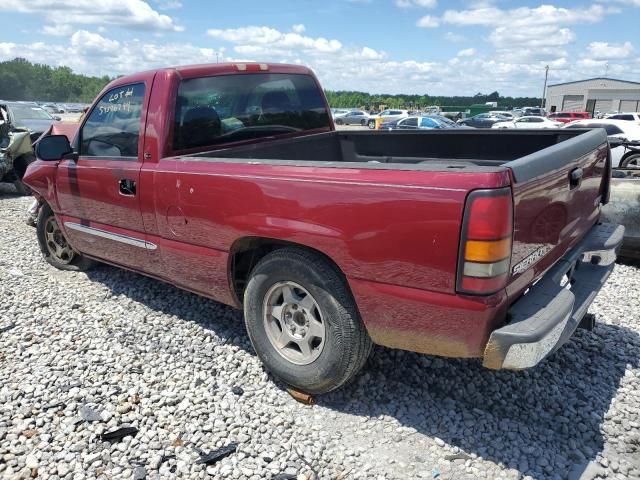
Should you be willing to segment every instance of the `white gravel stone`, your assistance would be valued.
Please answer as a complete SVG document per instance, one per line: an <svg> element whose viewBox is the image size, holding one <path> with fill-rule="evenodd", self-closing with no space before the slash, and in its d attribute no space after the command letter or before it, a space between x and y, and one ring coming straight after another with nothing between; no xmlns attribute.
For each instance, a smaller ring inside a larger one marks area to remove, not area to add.
<svg viewBox="0 0 640 480"><path fill-rule="evenodd" d="M355 382L318 399L313 408L296 402L264 370L249 344L240 312L157 281L104 265L88 273L60 272L43 261L35 239L35 230L22 224L30 199L15 197L0 189L0 478L13 478L37 466L39 478L109 478L129 480L145 470L146 478L208 478L269 479L279 473L306 474L311 464L321 480L356 478L398 480L420 478L461 479L563 479L596 471L612 478L639 478L640 470L640 275L637 266L619 264L590 309L598 321L594 332L578 331L571 341L539 367L523 372L495 372L484 369L478 360L450 360L379 348ZM201 455L238 441L237 452L211 466L198 463ZM137 435L112 444L99 441L99 435L125 426L138 428ZM231 392L236 385L244 390L239 396Z"/></svg>

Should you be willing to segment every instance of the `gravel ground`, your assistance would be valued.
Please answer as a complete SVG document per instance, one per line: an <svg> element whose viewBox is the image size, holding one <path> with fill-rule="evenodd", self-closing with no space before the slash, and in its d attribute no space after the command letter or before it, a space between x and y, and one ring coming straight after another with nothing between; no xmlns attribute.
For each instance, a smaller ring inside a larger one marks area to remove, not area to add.
<svg viewBox="0 0 640 480"><path fill-rule="evenodd" d="M0 476L4 478L146 478L310 478L314 470L321 479L392 479L425 478L455 479L584 478L640 478L640 276L637 267L619 265L591 309L599 321L594 332L579 331L568 345L538 368L520 373L486 371L476 360L448 360L379 348L355 383L318 399L314 407L298 403L264 370L252 350L237 311L154 280L103 265L88 274L56 271L41 259L33 230L22 222L30 199L11 196L8 188L0 187ZM201 455L236 442L236 452L210 466L199 463ZM133 426L137 432L120 440L104 441L99 434Z"/></svg>

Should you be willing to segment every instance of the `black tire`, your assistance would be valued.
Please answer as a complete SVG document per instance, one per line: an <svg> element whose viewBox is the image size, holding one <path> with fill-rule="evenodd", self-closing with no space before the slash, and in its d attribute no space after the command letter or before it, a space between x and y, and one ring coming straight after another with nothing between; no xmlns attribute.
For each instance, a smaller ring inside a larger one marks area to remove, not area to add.
<svg viewBox="0 0 640 480"><path fill-rule="evenodd" d="M367 122L364 118L363 120L361 120L360 124L362 125L360 126L365 126Z"/></svg>
<svg viewBox="0 0 640 480"><path fill-rule="evenodd" d="M620 164L620 167L625 168L640 168L640 153L634 153L624 158Z"/></svg>
<svg viewBox="0 0 640 480"><path fill-rule="evenodd" d="M31 195L31 191L29 187L21 181L23 177L29 164L36 160L35 156L32 154L27 154L17 158L14 162L14 171L15 179L13 182L18 194L25 196Z"/></svg>
<svg viewBox="0 0 640 480"><path fill-rule="evenodd" d="M25 196L31 195L31 191L29 187L25 184L23 183L21 179L16 179L12 182L16 190L18 195Z"/></svg>
<svg viewBox="0 0 640 480"><path fill-rule="evenodd" d="M311 394L322 394L338 388L353 378L366 362L372 347L372 343L360 318L354 301L344 279L331 264L318 254L299 248L284 248L275 251L263 258L252 271L244 296L245 321L249 336L259 358L274 375L299 390ZM287 360L278 350L269 338L264 315L264 304L272 288L281 282L294 282L308 291L316 302L325 328L325 335L319 356L311 363L302 366Z"/></svg>
<svg viewBox="0 0 640 480"><path fill-rule="evenodd" d="M69 247L72 251L72 255L62 256L58 256L53 252L54 248L48 244L46 228L48 223L52 218L55 219L55 216L49 205L45 203L41 207L38 215L36 227L38 243L44 258L49 264L61 270L80 271L85 271L94 267L97 263ZM64 236L60 231L61 238L60 241L66 243Z"/></svg>
<svg viewBox="0 0 640 480"><path fill-rule="evenodd" d="M370 120L368 123L368 128L371 129L375 129L376 122L374 121L376 120Z"/></svg>
<svg viewBox="0 0 640 480"><path fill-rule="evenodd" d="M338 125L343 125L343 120L339 119L338 119L334 122Z"/></svg>

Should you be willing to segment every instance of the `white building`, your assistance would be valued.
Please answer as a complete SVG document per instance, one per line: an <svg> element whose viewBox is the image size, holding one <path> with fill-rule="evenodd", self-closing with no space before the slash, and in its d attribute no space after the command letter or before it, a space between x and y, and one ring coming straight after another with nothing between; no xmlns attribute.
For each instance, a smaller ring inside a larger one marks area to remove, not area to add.
<svg viewBox="0 0 640 480"><path fill-rule="evenodd" d="M548 112L559 111L586 111L591 113L598 112L604 113L611 112L640 112L640 82L636 82L606 78L593 78L584 80L551 85L547 87L545 107Z"/></svg>

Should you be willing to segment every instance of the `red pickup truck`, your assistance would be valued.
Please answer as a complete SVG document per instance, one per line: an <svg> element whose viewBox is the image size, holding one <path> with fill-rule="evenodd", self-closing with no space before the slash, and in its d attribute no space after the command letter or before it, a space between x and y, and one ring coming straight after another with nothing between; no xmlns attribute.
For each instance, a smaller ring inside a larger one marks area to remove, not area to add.
<svg viewBox="0 0 640 480"><path fill-rule="evenodd" d="M351 379L364 364L373 344L449 357L480 357L489 369L521 369L534 366L569 339L611 271L624 228L599 222L600 207L609 197L610 161L606 133L602 130L495 131L455 130L420 132L336 131L321 87L311 71L298 65L238 63L167 68L115 79L99 96L74 135L49 135L37 144L37 158L23 178L43 205L38 213L37 236L44 258L59 269L88 269L96 260L136 271L244 310L247 330L258 356L274 374L302 391L318 394L335 389Z"/></svg>

